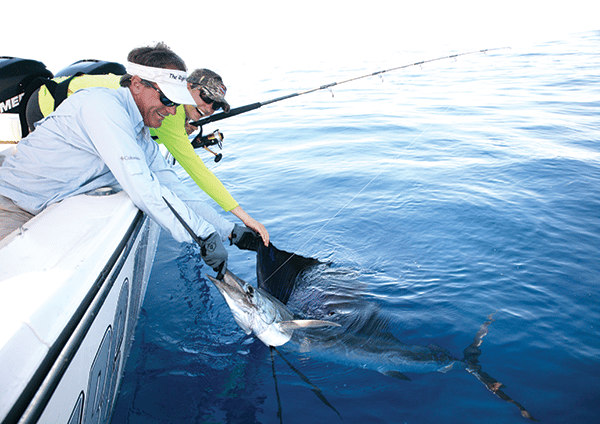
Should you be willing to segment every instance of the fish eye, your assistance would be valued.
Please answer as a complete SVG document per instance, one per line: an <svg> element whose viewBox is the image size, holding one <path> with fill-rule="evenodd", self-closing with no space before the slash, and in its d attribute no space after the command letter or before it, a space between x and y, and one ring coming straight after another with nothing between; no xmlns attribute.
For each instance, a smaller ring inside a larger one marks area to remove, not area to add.
<svg viewBox="0 0 600 424"><path fill-rule="evenodd" d="M249 296L253 296L254 292L254 290L253 286L249 285L248 286L246 294Z"/></svg>

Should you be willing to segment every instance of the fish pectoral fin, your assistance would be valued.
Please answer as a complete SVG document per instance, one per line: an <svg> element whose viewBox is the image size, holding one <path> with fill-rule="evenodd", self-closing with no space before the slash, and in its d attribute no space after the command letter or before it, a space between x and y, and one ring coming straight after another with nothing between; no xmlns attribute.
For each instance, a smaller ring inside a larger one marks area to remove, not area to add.
<svg viewBox="0 0 600 424"><path fill-rule="evenodd" d="M340 324L335 323L330 321L318 320L292 320L288 321L283 321L279 323L280 327L284 330L293 330L309 328L315 328L331 326L340 327Z"/></svg>
<svg viewBox="0 0 600 424"><path fill-rule="evenodd" d="M389 371L387 371L383 372L384 375L407 381L411 381L411 379L404 374L400 372L391 370Z"/></svg>

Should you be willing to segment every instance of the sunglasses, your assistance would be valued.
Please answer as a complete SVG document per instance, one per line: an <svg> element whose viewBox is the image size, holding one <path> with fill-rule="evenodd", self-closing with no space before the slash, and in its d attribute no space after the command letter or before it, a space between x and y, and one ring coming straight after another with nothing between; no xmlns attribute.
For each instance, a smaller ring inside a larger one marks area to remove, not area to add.
<svg viewBox="0 0 600 424"><path fill-rule="evenodd" d="M171 107L174 106L178 108L179 104L172 101L158 88L154 86L151 82L143 80L142 79L142 83L148 87L152 88L158 92L159 94L159 99L163 105L167 107Z"/></svg>
<svg viewBox="0 0 600 424"><path fill-rule="evenodd" d="M209 97L208 97L203 88L199 87L201 88L198 88L199 92L199 95L202 101L206 103L207 105L211 105L212 103L212 107L213 111L216 111L222 108L222 103L214 101L214 100Z"/></svg>

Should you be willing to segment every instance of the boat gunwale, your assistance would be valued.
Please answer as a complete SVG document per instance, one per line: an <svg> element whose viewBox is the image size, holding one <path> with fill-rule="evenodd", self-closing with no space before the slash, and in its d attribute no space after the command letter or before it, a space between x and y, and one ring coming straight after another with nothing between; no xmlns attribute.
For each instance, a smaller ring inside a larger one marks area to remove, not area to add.
<svg viewBox="0 0 600 424"><path fill-rule="evenodd" d="M129 255L144 224L150 218L139 209L115 250L79 305L65 326L52 345L29 381L4 418L1 424L26 423L35 423L40 417L72 360L83 341L105 301Z"/></svg>

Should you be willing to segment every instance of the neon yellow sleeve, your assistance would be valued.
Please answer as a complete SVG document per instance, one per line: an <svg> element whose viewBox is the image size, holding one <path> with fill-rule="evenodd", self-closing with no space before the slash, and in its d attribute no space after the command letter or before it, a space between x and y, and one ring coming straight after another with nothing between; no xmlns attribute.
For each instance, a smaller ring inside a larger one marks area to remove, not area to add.
<svg viewBox="0 0 600 424"><path fill-rule="evenodd" d="M165 145L169 151L202 190L204 191L227 212L229 212L239 205L220 181L206 166L200 157L195 153L184 127L185 121L185 116L184 105L178 106L176 115L171 115L166 117L159 128L151 129L151 134L159 137L156 141Z"/></svg>

